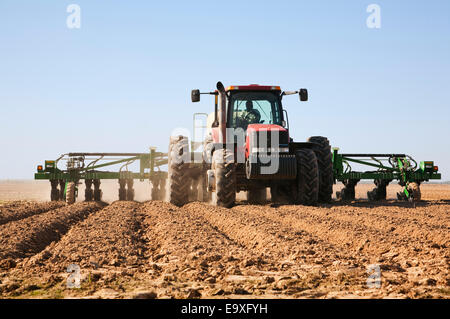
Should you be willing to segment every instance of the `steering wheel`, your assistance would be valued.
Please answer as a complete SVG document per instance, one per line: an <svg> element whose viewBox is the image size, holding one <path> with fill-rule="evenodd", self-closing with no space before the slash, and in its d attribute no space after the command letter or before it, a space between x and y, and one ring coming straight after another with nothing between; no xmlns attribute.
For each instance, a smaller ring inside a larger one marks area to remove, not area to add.
<svg viewBox="0 0 450 319"><path fill-rule="evenodd" d="M250 114L253 114L256 118L256 119L255 123L259 123L260 121L261 116L258 111L257 113L254 109L250 111L245 115L244 119L246 122L250 122L250 119L248 118Z"/></svg>

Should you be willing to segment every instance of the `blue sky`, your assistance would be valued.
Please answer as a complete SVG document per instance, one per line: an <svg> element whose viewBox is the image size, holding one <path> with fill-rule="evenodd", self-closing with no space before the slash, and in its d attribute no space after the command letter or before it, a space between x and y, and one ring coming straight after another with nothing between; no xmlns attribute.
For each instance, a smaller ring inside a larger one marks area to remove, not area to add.
<svg viewBox="0 0 450 319"><path fill-rule="evenodd" d="M283 103L289 114L291 133L296 140L304 140L312 135L323 135L344 152L397 152L410 154L418 160L436 160L446 180L450 180L450 108L448 94L450 90L450 1L440 1L226 1L19 1L1 0L0 6L0 179L32 178L37 164L69 151L146 152L151 144L166 151L170 133L176 127L192 127L192 112L212 112L212 99L207 97L195 105L190 102L190 89L212 90L219 79L226 85L255 83L280 85L285 90L308 88L311 101L301 104L296 97L286 97ZM367 7L372 2L381 7L381 29L370 29L366 27ZM66 8L73 2L81 7L81 29L68 29Z"/></svg>

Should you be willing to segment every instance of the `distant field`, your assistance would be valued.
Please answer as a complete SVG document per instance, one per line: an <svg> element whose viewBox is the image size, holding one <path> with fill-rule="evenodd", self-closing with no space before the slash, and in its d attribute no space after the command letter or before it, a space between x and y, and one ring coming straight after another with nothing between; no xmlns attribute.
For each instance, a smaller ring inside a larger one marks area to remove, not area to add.
<svg viewBox="0 0 450 319"><path fill-rule="evenodd" d="M45 201L50 200L50 183L47 181L23 180L4 180L0 182L0 201L22 200ZM450 184L436 184L426 183L421 185L422 199L427 200L450 199ZM107 202L112 202L118 199L118 185L117 181L102 181L101 188L103 191L103 200ZM135 189L135 197L136 201L144 201L149 200L151 191L149 183L146 181L143 182L135 181L134 187ZM374 187L371 183L360 183L356 188L356 199L367 199L367 191ZM396 193L402 190L398 184L392 184L388 186L387 199L396 199ZM334 194L344 186L340 183L334 186ZM79 188L80 195L84 195L84 186L82 183ZM79 196L78 201L84 201L83 196ZM237 199L244 199L243 193Z"/></svg>

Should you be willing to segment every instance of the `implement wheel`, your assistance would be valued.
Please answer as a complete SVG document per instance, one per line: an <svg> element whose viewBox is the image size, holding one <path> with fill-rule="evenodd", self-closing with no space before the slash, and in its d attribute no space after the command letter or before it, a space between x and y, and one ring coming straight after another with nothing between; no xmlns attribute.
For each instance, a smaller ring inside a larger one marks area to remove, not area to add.
<svg viewBox="0 0 450 319"><path fill-rule="evenodd" d="M57 187L58 187L59 181L57 180L50 180L51 186L51 191L50 198L51 196L51 201L58 201L60 198L60 192ZM62 194L64 191L64 187L62 187Z"/></svg>
<svg viewBox="0 0 450 319"><path fill-rule="evenodd" d="M386 189L387 187L390 182L389 180L383 180L379 179L381 180L374 180L376 187L370 191L367 192L368 200L373 201L386 200L387 195L387 191Z"/></svg>
<svg viewBox="0 0 450 319"><path fill-rule="evenodd" d="M118 194L119 198L119 201L125 201L127 196L126 195L126 180L124 179L120 179L118 180L119 186L119 190Z"/></svg>
<svg viewBox="0 0 450 319"><path fill-rule="evenodd" d="M85 189L85 201L92 201L93 199L94 193L92 189L90 187L89 189Z"/></svg>
<svg viewBox="0 0 450 319"><path fill-rule="evenodd" d="M59 196L59 200L63 201L64 199L64 194L65 184L65 180L59 180ZM58 200L58 199L54 199L57 200Z"/></svg>
<svg viewBox="0 0 450 319"><path fill-rule="evenodd" d="M151 200L161 200L160 187L160 180L156 179L151 181Z"/></svg>
<svg viewBox="0 0 450 319"><path fill-rule="evenodd" d="M187 137L179 136L175 137L171 137L169 146L168 167L169 193L169 202L177 206L182 206L188 202L190 182L189 177L186 175L187 163L189 159L189 146Z"/></svg>
<svg viewBox="0 0 450 319"><path fill-rule="evenodd" d="M331 148L329 141L326 137L318 136L313 136L308 139L308 142L312 142L316 144L312 148L316 155L318 164L319 172L319 197L318 201L323 203L327 203L331 202L332 197L334 180L333 173L332 155Z"/></svg>
<svg viewBox="0 0 450 319"><path fill-rule="evenodd" d="M408 191L410 195L410 199L414 202L419 202L421 199L421 195L420 186L418 183L414 182L408 185Z"/></svg>
<svg viewBox="0 0 450 319"><path fill-rule="evenodd" d="M119 188L119 201L125 201L127 197L127 192L126 188Z"/></svg>
<svg viewBox="0 0 450 319"><path fill-rule="evenodd" d="M294 189L296 188L296 192L294 192L295 203L305 205L316 205L318 201L319 191L319 171L317 159L314 151L310 149L301 149L297 151L297 180Z"/></svg>
<svg viewBox="0 0 450 319"><path fill-rule="evenodd" d="M235 204L236 198L236 181L235 174L234 153L226 149L219 149L213 152L212 168L214 169L215 177L215 193L213 197L213 205L230 208Z"/></svg>
<svg viewBox="0 0 450 319"><path fill-rule="evenodd" d="M92 180L86 179L85 182L86 187L85 190L85 201L92 201L93 199L93 191L91 187L92 187Z"/></svg>
<svg viewBox="0 0 450 319"><path fill-rule="evenodd" d="M272 185L270 188L271 201L274 203L289 203L292 198L291 189L286 185Z"/></svg>
<svg viewBox="0 0 450 319"><path fill-rule="evenodd" d="M133 188L128 188L126 192L126 195L127 201L133 201L134 199L135 193Z"/></svg>
<svg viewBox="0 0 450 319"><path fill-rule="evenodd" d="M94 187L94 191L93 195L94 197L94 201L101 201L102 196L102 192L100 188L101 181L98 179L94 179L93 182Z"/></svg>
<svg viewBox="0 0 450 319"><path fill-rule="evenodd" d="M132 179L127 179L127 194L126 192L127 201L133 201L134 199L135 194L133 186L134 184L134 180Z"/></svg>
<svg viewBox="0 0 450 319"><path fill-rule="evenodd" d="M343 183L346 186L341 189L341 191L336 191L336 196L338 200L346 201L350 201L355 200L355 187L359 180L355 180L351 179L349 180L344 180Z"/></svg>
<svg viewBox="0 0 450 319"><path fill-rule="evenodd" d="M58 201L60 198L60 191L57 189L52 189L51 192L51 201ZM63 191L62 192L63 194Z"/></svg>
<svg viewBox="0 0 450 319"><path fill-rule="evenodd" d="M247 200L249 204L262 204L266 201L267 197L267 192L266 188L252 188L247 191Z"/></svg>
<svg viewBox="0 0 450 319"><path fill-rule="evenodd" d="M69 205L74 204L76 199L75 192L76 194L75 183L73 182L68 182L66 186L66 203Z"/></svg>

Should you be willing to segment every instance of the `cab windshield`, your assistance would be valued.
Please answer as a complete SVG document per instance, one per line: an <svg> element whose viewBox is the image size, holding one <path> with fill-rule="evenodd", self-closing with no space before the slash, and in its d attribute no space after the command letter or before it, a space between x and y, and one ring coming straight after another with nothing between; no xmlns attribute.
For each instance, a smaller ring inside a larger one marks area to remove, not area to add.
<svg viewBox="0 0 450 319"><path fill-rule="evenodd" d="M242 128L246 130L249 124L273 124L282 125L282 119L279 95L271 92L260 92L250 91L248 92L236 92L231 94L230 103L229 105L231 109L229 113L229 127L236 128Z"/></svg>

